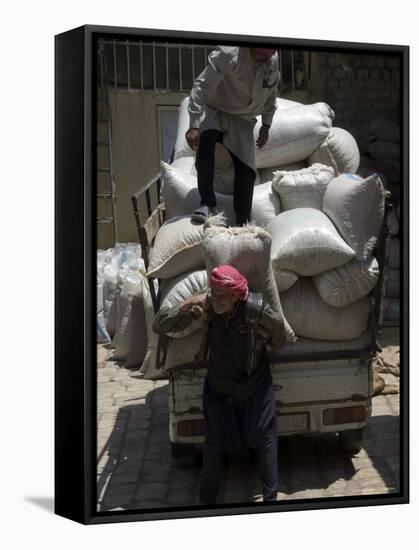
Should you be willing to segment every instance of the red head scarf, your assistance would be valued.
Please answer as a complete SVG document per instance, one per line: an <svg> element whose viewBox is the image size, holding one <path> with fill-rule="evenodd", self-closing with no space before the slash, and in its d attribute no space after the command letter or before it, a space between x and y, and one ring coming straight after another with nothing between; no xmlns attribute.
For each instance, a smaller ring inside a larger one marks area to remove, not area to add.
<svg viewBox="0 0 419 550"><path fill-rule="evenodd" d="M233 293L238 299L243 301L247 300L248 294L249 292L247 279L235 268L229 265L220 265L212 270L209 284L211 288L215 287L219 287L227 289Z"/></svg>

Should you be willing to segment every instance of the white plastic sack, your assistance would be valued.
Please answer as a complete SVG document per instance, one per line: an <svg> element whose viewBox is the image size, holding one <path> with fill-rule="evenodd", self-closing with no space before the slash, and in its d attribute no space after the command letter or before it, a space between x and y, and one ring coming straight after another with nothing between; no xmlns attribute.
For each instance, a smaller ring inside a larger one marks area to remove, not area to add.
<svg viewBox="0 0 419 550"><path fill-rule="evenodd" d="M384 141L378 140L371 143L368 148L368 153L372 159L379 160L384 160L389 159L400 160L400 143L396 142Z"/></svg>
<svg viewBox="0 0 419 550"><path fill-rule="evenodd" d="M267 230L272 236L271 259L274 272L280 269L292 271L302 276L308 276L315 275L342 265L352 259L355 253L343 240L336 230L333 224L323 212L310 208L300 208L283 212L268 225Z"/></svg>
<svg viewBox="0 0 419 550"><path fill-rule="evenodd" d="M276 110L269 133L269 139L266 145L261 149L256 149L255 155L257 168L262 168L299 161L307 159L324 140L328 134L334 118L334 111L325 103L318 103L311 105L302 105L294 108L283 110ZM254 129L254 135L256 141L261 125L261 116L258 116L258 121Z"/></svg>
<svg viewBox="0 0 419 550"><path fill-rule="evenodd" d="M313 277L314 284L322 299L333 307L343 307L360 299L369 294L378 282L379 274L379 267L376 259L372 256L363 262L354 259L340 267L320 274Z"/></svg>
<svg viewBox="0 0 419 550"><path fill-rule="evenodd" d="M280 198L281 210L285 211L297 208L314 208L320 210L322 209L323 198L327 185L335 176L335 171L332 167L321 164L313 164L312 166L295 171L274 171L272 182L272 187L278 194Z"/></svg>
<svg viewBox="0 0 419 550"><path fill-rule="evenodd" d="M400 298L400 271L398 270L389 269L387 273L387 277L385 291L385 296L388 298Z"/></svg>
<svg viewBox="0 0 419 550"><path fill-rule="evenodd" d="M154 245L151 250L149 257L148 276L161 279L166 279L177 276L182 273L195 269L204 268L204 263L202 242L203 236L203 225L195 223L191 220L190 216L180 216L169 220L161 226L155 238Z"/></svg>
<svg viewBox="0 0 419 550"><path fill-rule="evenodd" d="M201 201L197 185L197 181L196 177L187 174L163 162L161 164L164 183L163 182L162 196L166 207L167 219L169 220L175 217L189 215L199 207ZM267 225L280 211L280 200L272 190L270 181L264 184L258 185L254 189L251 218L257 225L262 226ZM233 197L218 193L216 193L217 207L219 213L223 212L229 225L236 225L236 217L233 204Z"/></svg>
<svg viewBox="0 0 419 550"><path fill-rule="evenodd" d="M355 251L357 259L364 260L370 256L376 245L384 215L385 202L383 185L378 175L373 175L365 179L351 174L344 174L329 182L323 200L323 210L333 222L341 235L351 248Z"/></svg>
<svg viewBox="0 0 419 550"><path fill-rule="evenodd" d="M394 236L389 239L389 252L388 267L393 270L400 270L400 239L396 236Z"/></svg>
<svg viewBox="0 0 419 550"><path fill-rule="evenodd" d="M224 228L208 225L204 233L204 255L208 276L214 267L224 264L232 265L242 273L248 280L250 292L262 292L267 303L283 317L281 304L270 261L271 236L261 228L250 225L243 227ZM284 318L285 330L290 341L294 341L294 333Z"/></svg>
<svg viewBox="0 0 419 550"><path fill-rule="evenodd" d="M295 285L281 295L284 312L297 336L321 340L348 340L360 337L366 331L371 307L370 297L367 296L349 305L338 308L331 306L322 300L310 278L300 277Z"/></svg>
<svg viewBox="0 0 419 550"><path fill-rule="evenodd" d="M161 301L160 308L169 307L177 307L187 299L194 295L205 292L207 288L207 272L205 268L204 270L193 271L183 274L171 280L166 280L162 286L161 291ZM185 330L176 332L168 333L168 336L175 338L182 338L189 335L203 326L203 320L194 320Z"/></svg>
<svg viewBox="0 0 419 550"><path fill-rule="evenodd" d="M337 127L333 127L327 137L311 155L308 160L308 164L320 163L330 166L335 170L336 174L347 173L356 173L359 167L360 159L360 154L357 143L351 134L347 131Z"/></svg>

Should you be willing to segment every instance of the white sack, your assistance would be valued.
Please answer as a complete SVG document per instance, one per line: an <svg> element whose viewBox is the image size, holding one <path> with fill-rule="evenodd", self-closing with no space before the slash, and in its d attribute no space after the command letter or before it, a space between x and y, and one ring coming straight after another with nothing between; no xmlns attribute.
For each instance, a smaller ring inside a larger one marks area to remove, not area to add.
<svg viewBox="0 0 419 550"><path fill-rule="evenodd" d="M232 265L242 273L248 280L250 292L262 292L266 302L283 317L280 300L270 261L271 236L261 228L250 225L243 227L222 228L214 226L207 222L204 234L204 254L208 277L214 267L224 264ZM294 334L284 318L284 323L287 334L287 339L294 341Z"/></svg>
<svg viewBox="0 0 419 550"><path fill-rule="evenodd" d="M359 337L366 331L371 307L370 297L365 297L358 301L347 306L336 308L328 304L322 300L310 278L298 278L297 283L281 295L284 312L296 335L319 340L348 340Z"/></svg>
<svg viewBox="0 0 419 550"><path fill-rule="evenodd" d="M258 175L260 183L264 183L273 180L273 173L276 171L293 171L300 170L307 167L307 163L304 161L297 161L299 162L290 163L271 167L267 168L261 168L257 170Z"/></svg>
<svg viewBox="0 0 419 550"><path fill-rule="evenodd" d="M202 339L202 329L200 329L195 331L191 334L182 338L172 339L169 342L166 360L164 367L166 371L181 365L188 363L195 363L194 357L200 350Z"/></svg>
<svg viewBox="0 0 419 550"><path fill-rule="evenodd" d="M398 270L389 269L387 273L387 277L385 289L385 296L388 298L400 298L400 271Z"/></svg>
<svg viewBox="0 0 419 550"><path fill-rule="evenodd" d="M354 259L340 267L320 274L313 277L314 284L322 299L330 305L336 307L343 307L360 299L369 294L378 282L379 274L379 267L376 259L372 256L363 262Z"/></svg>
<svg viewBox="0 0 419 550"><path fill-rule="evenodd" d="M321 164L313 164L312 166L295 171L285 171L281 170L273 172L272 187L278 194L280 198L281 210L289 210L297 208L314 208L320 210L322 209L323 198L327 185L335 176L335 172L332 167Z"/></svg>
<svg viewBox="0 0 419 550"><path fill-rule="evenodd" d="M355 251L357 259L364 260L370 256L376 245L384 215L385 202L383 185L378 175L373 175L365 179L351 174L344 174L329 182L323 200L323 210L333 222L341 235L351 248Z"/></svg>
<svg viewBox="0 0 419 550"><path fill-rule="evenodd" d="M204 267L203 249L202 245L203 233L203 225L195 223L191 220L190 216L181 216L170 219L162 225L157 233L149 258L148 276L161 279L167 279L194 269L198 269Z"/></svg>
<svg viewBox="0 0 419 550"><path fill-rule="evenodd" d="M308 164L320 163L330 166L335 170L336 174L346 173L356 173L359 167L360 159L360 154L356 140L353 137L349 132L341 128L333 127L327 137L311 155L308 160Z"/></svg>
<svg viewBox="0 0 419 550"><path fill-rule="evenodd" d="M279 293L283 292L291 287L298 280L298 276L295 272L279 269L273 270L275 280L277 287Z"/></svg>
<svg viewBox="0 0 419 550"><path fill-rule="evenodd" d="M119 321L117 330L113 340L115 351L113 355L113 360L125 360L130 354L130 363L124 366L131 367L133 366L140 367L145 356L147 343L147 331L145 321L144 308L142 304L143 300L143 292L144 276L138 272L128 270L122 277L123 280L120 294L118 298Z"/></svg>
<svg viewBox="0 0 419 550"><path fill-rule="evenodd" d="M322 143L329 133L334 117L334 111L325 103L318 103L311 105L302 105L294 108L283 110L277 110L274 115L267 144L261 149L256 149L255 155L257 168L262 168L299 161L307 159L316 148ZM254 135L256 141L261 125L261 116L258 116L258 121L254 129Z"/></svg>
<svg viewBox="0 0 419 550"><path fill-rule="evenodd" d="M389 250L388 267L393 270L400 270L400 239L396 236L394 236L389 239L389 245L388 243Z"/></svg>
<svg viewBox="0 0 419 550"><path fill-rule="evenodd" d="M200 197L197 185L197 181L196 177L187 174L161 161L163 180L162 197L164 201L168 220L178 216L182 216L189 215L199 207L200 203ZM280 212L280 202L278 196L271 190L271 182L265 182L267 183L256 186L254 190L251 220L260 226L266 225ZM228 225L235 225L236 221L236 217L233 204L233 197L216 193L217 207L219 213L224 212Z"/></svg>
<svg viewBox="0 0 419 550"><path fill-rule="evenodd" d="M169 307L177 307L187 299L194 295L205 292L207 288L207 272L205 268L204 270L193 271L183 274L171 280L166 280L162 286L161 291L161 301L160 308ZM183 331L168 333L168 336L175 338L182 338L192 333L203 326L203 320L193 320L191 324Z"/></svg>
<svg viewBox="0 0 419 550"><path fill-rule="evenodd" d="M267 230L272 236L271 259L274 272L280 269L289 270L303 276L315 275L342 265L352 259L355 253L343 240L336 230L333 224L323 212L310 208L302 208L287 211L280 214L268 225Z"/></svg>
<svg viewBox="0 0 419 550"><path fill-rule="evenodd" d="M394 142L377 140L371 143L368 148L368 153L371 158L377 160L384 160L389 159L400 160L400 143Z"/></svg>

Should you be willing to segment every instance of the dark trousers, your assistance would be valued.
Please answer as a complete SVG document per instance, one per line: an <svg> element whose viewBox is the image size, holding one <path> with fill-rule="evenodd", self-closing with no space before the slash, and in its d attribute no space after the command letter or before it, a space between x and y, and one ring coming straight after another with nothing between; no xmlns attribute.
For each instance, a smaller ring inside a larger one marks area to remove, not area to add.
<svg viewBox="0 0 419 550"><path fill-rule="evenodd" d="M274 393L271 377L262 383L251 398L242 401L226 400L214 391L206 379L204 385L203 397L205 440L203 451L203 464L200 488L200 502L207 505L216 504L222 472L222 463L221 456L223 451L236 448L242 441L257 453L263 486L263 501L270 501L276 500L278 485L276 410Z"/></svg>
<svg viewBox="0 0 419 550"><path fill-rule="evenodd" d="M216 207L216 197L214 191L215 155L216 142L223 143L223 132L216 130L206 130L200 134L200 141L197 153L196 166L198 177L198 188L201 198L201 205L206 205L212 207ZM250 220L254 186L256 174L251 168L244 163L230 151L229 152L233 160L235 173L234 182L234 197L233 202L236 215L236 219L237 225L241 226Z"/></svg>

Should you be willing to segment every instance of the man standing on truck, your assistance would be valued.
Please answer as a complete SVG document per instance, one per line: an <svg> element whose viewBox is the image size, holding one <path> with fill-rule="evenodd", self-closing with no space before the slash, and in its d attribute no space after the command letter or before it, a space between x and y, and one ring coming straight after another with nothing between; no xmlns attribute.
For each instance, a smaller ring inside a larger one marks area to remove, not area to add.
<svg viewBox="0 0 419 550"><path fill-rule="evenodd" d="M276 108L277 89L280 78L276 49L234 47L218 46L208 57L209 63L193 84L188 107L190 118L190 127L184 136L192 149L197 151L196 165L201 205L192 215L192 219L203 223L209 215L216 214L216 199L214 191L214 165L216 142L222 143L228 150L233 160L235 173L234 186L234 203L237 225L241 226L250 220L254 185L256 176L254 130L257 115L262 115L262 123L256 144L260 149L268 142L269 131Z"/></svg>
<svg viewBox="0 0 419 550"><path fill-rule="evenodd" d="M276 501L278 486L276 408L270 365L266 345L274 342L276 347L280 347L285 341L284 319L269 306L264 304L261 294L249 293L247 280L237 269L228 265L221 265L212 270L209 282L210 291L193 296L176 308L161 308L154 321L153 330L161 334L183 330L195 319L206 319L205 357L208 361L208 369L203 391L203 407L205 440L203 452L203 467L200 488L200 502L207 505L216 504L221 475L221 452L240 447L244 442L258 453L263 487L263 501Z"/></svg>

